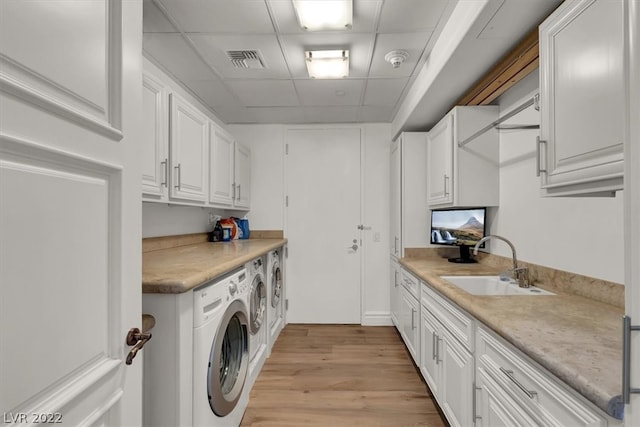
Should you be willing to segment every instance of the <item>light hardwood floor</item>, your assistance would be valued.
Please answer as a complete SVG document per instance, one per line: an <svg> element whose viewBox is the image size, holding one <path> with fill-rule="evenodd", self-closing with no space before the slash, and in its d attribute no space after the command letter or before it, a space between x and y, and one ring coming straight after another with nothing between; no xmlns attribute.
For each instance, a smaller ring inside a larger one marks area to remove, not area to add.
<svg viewBox="0 0 640 427"><path fill-rule="evenodd" d="M280 335L250 394L250 400L241 427L298 427L302 426L323 427L354 426L381 427L422 426L437 427L446 425L435 406L429 391L413 364L399 335L394 327L367 327L348 325L296 325L288 324Z"/></svg>

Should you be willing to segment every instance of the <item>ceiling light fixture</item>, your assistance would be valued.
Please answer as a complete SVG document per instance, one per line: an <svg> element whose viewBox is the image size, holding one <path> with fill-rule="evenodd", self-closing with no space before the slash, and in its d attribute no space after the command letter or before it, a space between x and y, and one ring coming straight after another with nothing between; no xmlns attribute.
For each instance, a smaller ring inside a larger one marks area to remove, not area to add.
<svg viewBox="0 0 640 427"><path fill-rule="evenodd" d="M338 30L350 29L352 27L353 15L353 0L292 0L293 4L300 26L304 29L309 31Z"/></svg>
<svg viewBox="0 0 640 427"><path fill-rule="evenodd" d="M323 51L305 51L305 56L308 73L311 78L324 78L324 79L348 77L349 69L349 50L325 50Z"/></svg>
<svg viewBox="0 0 640 427"><path fill-rule="evenodd" d="M406 51L400 50L389 51L385 56L385 61L389 62L394 68L399 68L402 63L410 56Z"/></svg>

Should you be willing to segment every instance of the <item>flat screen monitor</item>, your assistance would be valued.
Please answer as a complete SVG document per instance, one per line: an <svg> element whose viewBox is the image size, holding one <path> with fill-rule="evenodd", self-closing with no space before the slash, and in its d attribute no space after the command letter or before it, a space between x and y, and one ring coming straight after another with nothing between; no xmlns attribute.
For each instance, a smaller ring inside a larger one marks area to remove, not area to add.
<svg viewBox="0 0 640 427"><path fill-rule="evenodd" d="M486 234L486 225L485 221L486 213L486 208L467 208L463 209L452 209L432 210L431 217L431 235L430 240L431 244L457 246L460 248L460 257L449 258L449 262L466 263L472 263L477 261L470 256L470 247L475 246Z"/></svg>

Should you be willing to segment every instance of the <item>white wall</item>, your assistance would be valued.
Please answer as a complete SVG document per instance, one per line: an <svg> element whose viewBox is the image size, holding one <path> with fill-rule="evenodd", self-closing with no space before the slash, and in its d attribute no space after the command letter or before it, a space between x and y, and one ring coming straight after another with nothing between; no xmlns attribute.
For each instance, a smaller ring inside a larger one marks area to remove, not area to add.
<svg viewBox="0 0 640 427"><path fill-rule="evenodd" d="M623 209L623 193L619 192L615 198L549 198L540 196L540 181L535 172L536 137L539 130L520 130L516 131L500 131L500 204L489 233L507 237L516 247L519 259L541 265L624 284ZM538 73L533 73L498 99L502 114L509 111L538 90ZM512 124L539 123L539 113L532 106L506 122ZM490 245L490 251L503 256L511 256L508 246L499 241Z"/></svg>
<svg viewBox="0 0 640 427"><path fill-rule="evenodd" d="M364 256L363 278L365 291L363 313L366 324L390 324L389 311L389 265L387 248L389 244L389 174L390 124L366 124L361 126L362 131L364 152L363 179L363 224L371 229L364 232L363 244ZM287 125L230 125L229 130L239 142L252 148L252 209L248 216L252 228L262 229L286 229L284 210L285 193L284 188L284 142ZM296 124L295 129L302 128Z"/></svg>

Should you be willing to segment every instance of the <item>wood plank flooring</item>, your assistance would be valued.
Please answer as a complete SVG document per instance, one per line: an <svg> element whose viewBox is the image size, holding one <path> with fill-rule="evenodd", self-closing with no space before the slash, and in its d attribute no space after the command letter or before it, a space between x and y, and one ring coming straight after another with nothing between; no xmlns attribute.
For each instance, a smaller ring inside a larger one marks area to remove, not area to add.
<svg viewBox="0 0 640 427"><path fill-rule="evenodd" d="M426 385L420 376L397 332L394 327L366 327L351 325L296 325L288 324L280 335L250 394L250 401L242 422L241 427L297 427L301 426L322 427L358 426L379 427L423 426L438 427L447 425L440 415Z"/></svg>

